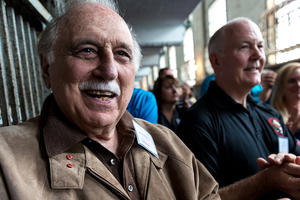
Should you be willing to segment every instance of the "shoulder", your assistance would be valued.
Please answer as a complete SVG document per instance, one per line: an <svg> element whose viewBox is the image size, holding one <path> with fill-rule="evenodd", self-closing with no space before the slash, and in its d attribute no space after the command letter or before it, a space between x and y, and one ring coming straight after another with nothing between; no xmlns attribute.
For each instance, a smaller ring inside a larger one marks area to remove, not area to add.
<svg viewBox="0 0 300 200"><path fill-rule="evenodd" d="M275 116L277 117L281 116L279 112L273 107L270 104L266 103L257 103L257 110L261 113L263 113L269 115Z"/></svg>
<svg viewBox="0 0 300 200"><path fill-rule="evenodd" d="M28 132L32 133L38 129L39 118L37 117L38 118L33 118L29 120L16 125L6 126L0 128L0 136L13 136L11 137L17 136L21 136L26 137Z"/></svg>
<svg viewBox="0 0 300 200"><path fill-rule="evenodd" d="M155 97L153 93L152 92L141 89L136 88L134 89L136 97L145 99L150 100L155 100Z"/></svg>
<svg viewBox="0 0 300 200"><path fill-rule="evenodd" d="M134 109L137 106L142 106L142 104L148 104L146 105L154 104L154 105L156 104L156 100L154 94L152 92L137 88L134 88L134 90L130 101L128 107L134 106ZM146 106L144 105L143 105L144 107Z"/></svg>
<svg viewBox="0 0 300 200"><path fill-rule="evenodd" d="M179 138L174 132L166 127L159 124L152 124L144 120L140 119L135 119L142 127L150 133L153 139L157 149L158 153L162 153L168 155L169 158L172 158L185 163L188 164L186 165L191 164L191 162L194 156L193 154Z"/></svg>
<svg viewBox="0 0 300 200"><path fill-rule="evenodd" d="M0 128L0 149L7 149L6 147L17 149L19 147L23 147L21 148L29 147L34 147L31 145L37 145L39 138L38 118L35 118L17 125L8 126ZM22 151L22 149L20 148L19 150Z"/></svg>
<svg viewBox="0 0 300 200"><path fill-rule="evenodd" d="M137 122L151 134L155 143L157 151L160 157L161 166L163 166L163 169L160 174L163 174L170 182L182 179L182 174L184 174L184 179L179 183L177 182L176 184L187 188L190 187L195 187L197 191L195 195L199 195L197 199L200 199L200 196L219 196L216 193L218 185L211 175L200 161L197 160L194 155L176 135L169 129L161 125L157 124L151 124L145 121L140 119L136 119Z"/></svg>
<svg viewBox="0 0 300 200"><path fill-rule="evenodd" d="M184 112L182 118L182 123L193 124L197 124L206 122L211 121L212 117L213 116L217 114L216 112L217 112L216 106L213 106L212 104L206 96L204 96L198 100L195 104Z"/></svg>

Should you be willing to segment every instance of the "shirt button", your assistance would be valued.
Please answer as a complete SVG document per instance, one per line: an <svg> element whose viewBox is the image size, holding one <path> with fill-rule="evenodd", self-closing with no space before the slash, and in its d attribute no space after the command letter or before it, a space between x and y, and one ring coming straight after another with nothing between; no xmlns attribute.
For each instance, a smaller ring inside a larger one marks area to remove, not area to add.
<svg viewBox="0 0 300 200"><path fill-rule="evenodd" d="M133 186L131 185L128 186L128 191L131 192L133 191Z"/></svg>
<svg viewBox="0 0 300 200"><path fill-rule="evenodd" d="M111 165L114 166L116 165L116 160L115 159L111 159L110 162Z"/></svg>
<svg viewBox="0 0 300 200"><path fill-rule="evenodd" d="M70 160L73 158L72 155L73 154L70 154L66 155L66 157L69 161Z"/></svg>
<svg viewBox="0 0 300 200"><path fill-rule="evenodd" d="M69 168L72 168L74 166L70 163L69 162L66 166Z"/></svg>

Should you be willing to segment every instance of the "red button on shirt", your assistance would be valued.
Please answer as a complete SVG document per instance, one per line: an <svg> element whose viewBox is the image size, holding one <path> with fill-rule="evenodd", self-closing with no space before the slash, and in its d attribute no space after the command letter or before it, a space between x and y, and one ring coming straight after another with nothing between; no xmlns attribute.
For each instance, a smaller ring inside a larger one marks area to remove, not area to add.
<svg viewBox="0 0 300 200"><path fill-rule="evenodd" d="M72 158L72 155L70 154L69 154L65 157L69 160L73 159Z"/></svg>

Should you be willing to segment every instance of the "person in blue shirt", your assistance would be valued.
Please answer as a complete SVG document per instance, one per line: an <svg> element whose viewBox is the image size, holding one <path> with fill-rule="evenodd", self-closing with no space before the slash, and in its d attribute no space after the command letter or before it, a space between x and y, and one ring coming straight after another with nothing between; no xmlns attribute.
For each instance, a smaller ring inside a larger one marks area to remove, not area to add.
<svg viewBox="0 0 300 200"><path fill-rule="evenodd" d="M200 97L201 97L205 94L209 87L210 82L214 80L215 80L215 74L211 74L207 76L202 82L200 89Z"/></svg>
<svg viewBox="0 0 300 200"><path fill-rule="evenodd" d="M127 107L127 111L131 113L134 117L143 119L149 122L153 123L157 123L158 117L158 111L156 99L153 93L142 89L134 88L132 96L129 103Z"/></svg>

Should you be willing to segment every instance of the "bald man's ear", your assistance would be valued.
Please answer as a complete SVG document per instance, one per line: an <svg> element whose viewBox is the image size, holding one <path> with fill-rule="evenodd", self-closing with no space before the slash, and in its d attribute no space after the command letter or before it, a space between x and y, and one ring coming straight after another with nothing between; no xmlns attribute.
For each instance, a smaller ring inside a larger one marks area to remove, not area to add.
<svg viewBox="0 0 300 200"><path fill-rule="evenodd" d="M220 65L219 58L217 54L213 53L212 53L209 55L209 59L212 67L215 71Z"/></svg>
<svg viewBox="0 0 300 200"><path fill-rule="evenodd" d="M45 55L40 54L40 62L42 70L42 76L45 84L48 89L52 88L51 87L50 81L49 70L50 65L49 64L48 60Z"/></svg>

